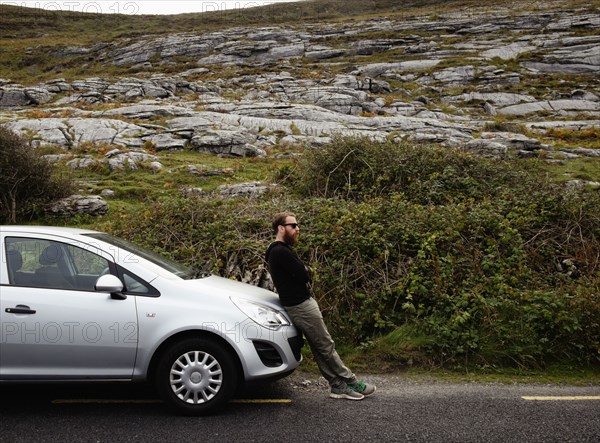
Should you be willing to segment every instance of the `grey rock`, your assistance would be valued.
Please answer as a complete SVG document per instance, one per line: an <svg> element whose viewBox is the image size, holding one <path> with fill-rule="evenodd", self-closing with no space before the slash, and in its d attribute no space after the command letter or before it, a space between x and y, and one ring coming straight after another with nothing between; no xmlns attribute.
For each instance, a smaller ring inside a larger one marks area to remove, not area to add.
<svg viewBox="0 0 600 443"><path fill-rule="evenodd" d="M482 156L496 159L500 159L505 157L507 155L508 149L504 144L496 142L492 140L482 139L473 139L465 144L463 149L469 152L473 152Z"/></svg>
<svg viewBox="0 0 600 443"><path fill-rule="evenodd" d="M412 103L408 103L396 101L385 107L382 109L388 114L393 115L410 116L414 116L423 109L423 104Z"/></svg>
<svg viewBox="0 0 600 443"><path fill-rule="evenodd" d="M126 153L121 153L115 156L111 157L108 161L108 165L111 170L123 170L127 169L134 170L138 170L143 162L159 160L156 156L140 152L128 152Z"/></svg>
<svg viewBox="0 0 600 443"><path fill-rule="evenodd" d="M245 157L250 157L257 156L258 152L249 143L253 140L248 134L238 130L208 130L195 133L191 140L191 145L193 149L200 151L218 154Z"/></svg>
<svg viewBox="0 0 600 443"><path fill-rule="evenodd" d="M571 99L576 100L584 100L589 101L596 102L600 101L600 97L596 94L592 92L583 90L576 90L571 92L570 97Z"/></svg>
<svg viewBox="0 0 600 443"><path fill-rule="evenodd" d="M154 172L158 172L162 170L163 168L163 164L157 161L154 161L148 164L148 169Z"/></svg>
<svg viewBox="0 0 600 443"><path fill-rule="evenodd" d="M313 103L324 109L351 115L358 115L363 109L363 104L368 100L368 96L366 92L340 87L318 87L316 88L302 88L298 91L290 90L287 95L290 101L295 102Z"/></svg>
<svg viewBox="0 0 600 443"><path fill-rule="evenodd" d="M496 106L504 107L522 103L531 103L536 101L534 97L529 95L513 93L493 92L488 93L484 92L471 92L456 96L443 97L442 100L446 102L472 102L477 101L484 102L488 102Z"/></svg>
<svg viewBox="0 0 600 443"><path fill-rule="evenodd" d="M482 57L491 58L497 57L504 60L509 60L515 58L519 55L527 52L534 51L538 47L525 44L525 43L519 42L508 45L496 48L490 49L481 53Z"/></svg>
<svg viewBox="0 0 600 443"><path fill-rule="evenodd" d="M32 103L32 99L27 94L24 88L12 86L5 87L0 87L0 107L13 107L26 106Z"/></svg>
<svg viewBox="0 0 600 443"><path fill-rule="evenodd" d="M286 58L295 58L300 57L304 55L305 48L303 43L298 43L300 44L295 44L283 46L277 46L270 49L268 53L261 54L257 57L258 61L275 60Z"/></svg>
<svg viewBox="0 0 600 443"><path fill-rule="evenodd" d="M90 156L85 156L87 157L77 158L67 162L67 166L73 169L84 169L96 167L100 163Z"/></svg>
<svg viewBox="0 0 600 443"><path fill-rule="evenodd" d="M173 96L176 89L176 83L171 79L169 83L164 79L161 81L130 78L123 78L108 86L102 90L102 93L109 96L121 96L125 99L129 100L144 97L159 97L163 98Z"/></svg>
<svg viewBox="0 0 600 443"><path fill-rule="evenodd" d="M196 175L206 177L230 175L234 174L234 169L230 168L219 169L211 168L206 165L200 165L200 167L193 165L188 165L187 167L189 174Z"/></svg>
<svg viewBox="0 0 600 443"><path fill-rule="evenodd" d="M518 85L521 81L521 77L519 73L513 72L504 72L504 70L496 70L491 72L483 72L478 76L477 81L489 89L495 89L499 86L508 85Z"/></svg>
<svg viewBox="0 0 600 443"><path fill-rule="evenodd" d="M600 104L597 102L582 100L550 100L552 101L547 101L513 105L502 108L497 111L501 114L510 115L524 115L537 112L546 111L559 111L563 110L567 111L586 112L600 111Z"/></svg>
<svg viewBox="0 0 600 443"><path fill-rule="evenodd" d="M583 180L570 180L565 183L565 186L572 188L576 188L595 187L600 187L600 182L591 181Z"/></svg>
<svg viewBox="0 0 600 443"><path fill-rule="evenodd" d="M56 163L70 158L72 157L68 154L50 154L42 156L50 163Z"/></svg>
<svg viewBox="0 0 600 443"><path fill-rule="evenodd" d="M415 60L393 63L379 63L369 64L358 68L351 73L354 75L364 75L375 78L387 73L419 71L426 70L434 67L439 64L441 60L432 59L430 60Z"/></svg>
<svg viewBox="0 0 600 443"><path fill-rule="evenodd" d="M50 118L26 119L7 123L6 127L12 130L23 134L32 133L36 134L44 143L60 145L64 147L78 146L85 142L93 143L112 144L126 146L142 145L140 140L134 141L135 138L144 135L147 131L142 127L119 120L103 119L72 118L68 119Z"/></svg>
<svg viewBox="0 0 600 443"><path fill-rule="evenodd" d="M472 66L462 66L464 67L451 68L447 68L433 73L433 78L437 81L446 83L461 84L466 84L474 80L475 74L475 68Z"/></svg>
<svg viewBox="0 0 600 443"><path fill-rule="evenodd" d="M220 52L198 60L198 65L210 65L222 63L226 64L243 63L258 63L280 59L293 58L297 58L303 56L305 51L305 47L303 43L287 45L281 45L276 41L263 41L255 43L241 43L233 41L214 48Z"/></svg>
<svg viewBox="0 0 600 443"><path fill-rule="evenodd" d="M523 134L507 132L481 132L481 139L489 140L503 145L512 149L521 149L531 151L531 150L550 149L544 145L537 139L523 135Z"/></svg>
<svg viewBox="0 0 600 443"><path fill-rule="evenodd" d="M338 75L333 79L332 85L339 88L355 89L356 90L367 91L375 94L392 92L392 88L388 82L382 80L378 80L368 77L359 77L352 75Z"/></svg>
<svg viewBox="0 0 600 443"><path fill-rule="evenodd" d="M600 24L600 17L596 14L588 14L566 15L561 14L556 16L552 22L548 24L547 29L554 31L568 30L574 27L583 27L581 28L598 27Z"/></svg>
<svg viewBox="0 0 600 443"><path fill-rule="evenodd" d="M74 88L64 79L56 79L46 82L45 87L46 90L51 93L56 94L65 92L70 91Z"/></svg>
<svg viewBox="0 0 600 443"><path fill-rule="evenodd" d="M527 122L523 123L526 128L533 130L544 130L560 128L579 131L596 127L600 127L600 120L590 120L576 121L572 120L570 121L549 121L531 122Z"/></svg>
<svg viewBox="0 0 600 443"><path fill-rule="evenodd" d="M266 185L259 182L251 182L247 183L243 183L232 185L224 185L220 186L217 190L218 194L224 197L255 197L266 193L275 186L273 185Z"/></svg>
<svg viewBox="0 0 600 443"><path fill-rule="evenodd" d="M54 94L51 93L41 85L35 88L29 88L25 89L25 95L30 99L30 104L35 105L45 104L50 102Z"/></svg>
<svg viewBox="0 0 600 443"><path fill-rule="evenodd" d="M66 216L78 214L85 214L93 216L105 215L109 212L109 207L105 200L100 195L92 195L88 196L84 195L73 195L55 202L49 205L46 212L50 215L55 216Z"/></svg>
<svg viewBox="0 0 600 443"><path fill-rule="evenodd" d="M495 116L497 115L497 111L495 107L491 104L487 102L483 104L483 109L485 113L490 115Z"/></svg>
<svg viewBox="0 0 600 443"><path fill-rule="evenodd" d="M187 170L190 174L195 175L201 175L201 173L199 171L197 166L193 165L188 165L187 168Z"/></svg>
<svg viewBox="0 0 600 443"><path fill-rule="evenodd" d="M225 41L226 37L221 32L202 35L177 34L146 40L142 40L131 44L116 48L112 47L103 55L107 63L119 66L128 65L133 65L150 61L150 59L157 55L162 59L168 59L178 56L196 57L208 55L215 46Z"/></svg>
<svg viewBox="0 0 600 443"><path fill-rule="evenodd" d="M167 133L162 133L143 138L145 144L150 142L154 148L158 151L171 150L177 150L184 149L187 143L187 140L175 137L171 134Z"/></svg>
<svg viewBox="0 0 600 443"><path fill-rule="evenodd" d="M181 194L186 198L200 197L206 194L202 188L194 187L181 187L180 190Z"/></svg>
<svg viewBox="0 0 600 443"><path fill-rule="evenodd" d="M516 153L518 158L536 158L540 157L539 152L535 151L522 150L518 150Z"/></svg>
<svg viewBox="0 0 600 443"><path fill-rule="evenodd" d="M600 149L577 148L576 148L563 148L562 151L580 156L591 157L600 157Z"/></svg>
<svg viewBox="0 0 600 443"><path fill-rule="evenodd" d="M197 113L192 117L182 117L170 119L167 123L168 126L171 131L179 133L188 133L190 138L194 131L199 130L207 130L213 127L213 121L210 120L203 116Z"/></svg>
<svg viewBox="0 0 600 443"><path fill-rule="evenodd" d="M396 39L376 39L374 40L363 40L356 42L352 43L352 46L358 55L372 55L372 54L385 52L394 48L404 43L404 40Z"/></svg>
<svg viewBox="0 0 600 443"><path fill-rule="evenodd" d="M104 156L107 158L111 158L116 156L122 153L123 152L119 149L114 149L105 153Z"/></svg>
<svg viewBox="0 0 600 443"><path fill-rule="evenodd" d="M541 72L563 74L592 74L598 72L598 66L580 63L578 64L575 63L571 64L554 63L534 62L524 62L520 65L530 70L537 72Z"/></svg>
<svg viewBox="0 0 600 443"><path fill-rule="evenodd" d="M568 47L554 51L554 52L545 56L543 62L524 62L520 65L531 70L545 72L567 74L592 74L600 72L600 44L591 47L585 46L580 48L574 47Z"/></svg>
<svg viewBox="0 0 600 443"><path fill-rule="evenodd" d="M305 53L304 56L309 59L316 59L320 60L338 57L346 55L348 51L341 49L320 49L318 50L310 50Z"/></svg>

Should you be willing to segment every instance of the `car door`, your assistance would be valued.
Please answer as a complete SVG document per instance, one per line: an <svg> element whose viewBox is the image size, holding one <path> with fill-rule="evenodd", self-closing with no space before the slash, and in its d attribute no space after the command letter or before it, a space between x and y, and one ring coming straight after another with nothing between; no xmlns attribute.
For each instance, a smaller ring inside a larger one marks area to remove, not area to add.
<svg viewBox="0 0 600 443"><path fill-rule="evenodd" d="M109 294L95 291L94 283L101 274L115 271L116 267L109 253L79 242L52 236L22 236L9 234L2 239L0 272L5 274L0 278L0 379L130 379L134 368L138 339L136 300L134 296L114 298Z"/></svg>

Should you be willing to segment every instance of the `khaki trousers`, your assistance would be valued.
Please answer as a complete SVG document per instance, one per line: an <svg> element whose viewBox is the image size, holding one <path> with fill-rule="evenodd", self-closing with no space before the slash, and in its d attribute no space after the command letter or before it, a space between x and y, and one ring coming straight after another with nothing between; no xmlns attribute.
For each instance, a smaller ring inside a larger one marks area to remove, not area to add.
<svg viewBox="0 0 600 443"><path fill-rule="evenodd" d="M321 373L328 382L331 387L343 387L349 383L355 383L357 379L350 369L346 367L335 349L335 344L328 331L323 319L322 314L316 301L313 297L298 305L286 307L285 308L295 326L302 331L308 342Z"/></svg>

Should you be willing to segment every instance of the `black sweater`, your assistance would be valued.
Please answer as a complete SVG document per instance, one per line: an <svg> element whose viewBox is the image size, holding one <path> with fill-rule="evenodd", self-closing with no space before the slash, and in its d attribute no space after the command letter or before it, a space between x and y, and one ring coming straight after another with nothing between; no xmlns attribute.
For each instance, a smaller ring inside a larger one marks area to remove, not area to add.
<svg viewBox="0 0 600 443"><path fill-rule="evenodd" d="M311 276L309 270L286 242L276 241L270 245L266 253L266 259L271 276L278 293L281 302L283 306L295 306L312 297L308 286L311 281Z"/></svg>

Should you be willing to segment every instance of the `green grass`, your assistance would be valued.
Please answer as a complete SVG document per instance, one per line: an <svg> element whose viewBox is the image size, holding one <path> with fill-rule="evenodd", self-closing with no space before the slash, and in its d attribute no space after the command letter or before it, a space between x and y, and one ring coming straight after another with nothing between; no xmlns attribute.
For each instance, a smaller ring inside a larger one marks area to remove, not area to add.
<svg viewBox="0 0 600 443"><path fill-rule="evenodd" d="M578 386L600 385L600 370L596 368L589 368L573 367L566 365L555 365L539 370L529 369L509 368L476 367L447 369L424 364L407 364L405 358L399 362L391 360L388 356L376 350L365 351L364 349L338 344L337 350L342 359L355 373L364 375L391 374L402 374L403 378L418 382L476 383L531 384L564 384ZM318 367L308 346L304 346L303 351L303 361L299 369L312 374L319 374Z"/></svg>
<svg viewBox="0 0 600 443"><path fill-rule="evenodd" d="M553 180L559 182L565 182L571 180L578 180L591 181L600 183L600 159L596 158L579 158L559 163L545 164L544 167Z"/></svg>
<svg viewBox="0 0 600 443"><path fill-rule="evenodd" d="M430 379L440 380L457 383L465 382L494 383L512 384L516 383L531 384L565 384L581 386L600 385L600 371L592 369L584 369L559 366L555 366L541 370L495 369L456 370L452 371L437 369L412 368L407 370L407 375L414 379L426 381Z"/></svg>
<svg viewBox="0 0 600 443"><path fill-rule="evenodd" d="M273 176L276 171L290 162L289 160L278 160L271 157L261 158L221 158L211 154L188 150L159 152L159 160L165 168L158 172L153 172L143 167L137 170L119 170L111 171L106 167L69 171L74 180L89 184L87 191L98 194L105 189L112 189L115 193L114 200L109 200L112 206L117 201L124 203L130 209L143 206L147 200L154 201L181 195L180 188L200 188L207 192L214 191L218 186L223 185L254 181L269 182L273 180ZM188 165L194 166L201 172L206 171L207 175L196 175L189 173ZM88 150L85 154L101 160L102 156ZM48 146L43 153L56 153L56 149ZM209 174L211 171L221 171L216 175Z"/></svg>

